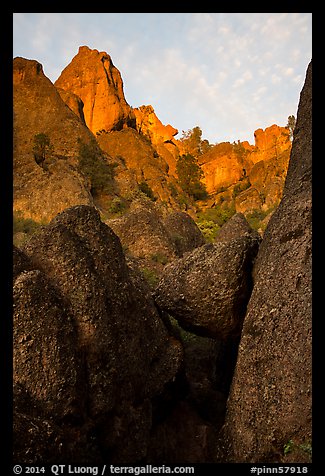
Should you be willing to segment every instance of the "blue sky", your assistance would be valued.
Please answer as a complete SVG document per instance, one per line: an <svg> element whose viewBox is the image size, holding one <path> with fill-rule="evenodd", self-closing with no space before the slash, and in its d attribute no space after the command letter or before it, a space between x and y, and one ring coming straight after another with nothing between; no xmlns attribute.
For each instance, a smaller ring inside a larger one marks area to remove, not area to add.
<svg viewBox="0 0 325 476"><path fill-rule="evenodd" d="M202 127L202 137L215 144L224 141L247 140L254 145L253 133L257 128L265 128L273 124L285 126L289 115L296 115L300 94L304 81L307 67L312 57L312 13L13 13L13 55L37 60L42 64L45 75L54 83L61 72L78 52L79 46L86 45L97 50L107 52L122 75L126 100L133 107L151 104L160 120L165 124L169 123L179 130L178 139L183 132L196 126Z"/></svg>

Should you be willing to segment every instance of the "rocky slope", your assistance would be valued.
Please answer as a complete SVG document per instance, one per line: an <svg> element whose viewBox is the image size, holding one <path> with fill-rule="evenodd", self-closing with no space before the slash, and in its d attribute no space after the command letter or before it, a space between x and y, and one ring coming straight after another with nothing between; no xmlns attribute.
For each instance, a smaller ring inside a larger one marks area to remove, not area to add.
<svg viewBox="0 0 325 476"><path fill-rule="evenodd" d="M177 202L171 193L171 187L180 193L181 190L175 177L169 175L169 168L168 164L162 156L158 154L156 149L150 141L134 129L128 128L121 131L115 131L100 134L97 139L101 149L109 155L117 166L115 179L118 185L118 193L125 197L139 190L139 185L145 182L153 192L155 199L165 203L171 208L179 209Z"/></svg>
<svg viewBox="0 0 325 476"><path fill-rule="evenodd" d="M94 140L93 135L70 108L64 103L56 89L48 78L43 73L42 65L36 61L22 58L15 58L13 65L13 82L14 150L13 174L14 182L14 210L19 211L26 217L30 217L37 221L47 221L65 208L77 204L92 204L93 200L86 179L79 171L77 166L78 144L78 138L90 145ZM35 160L33 150L35 134L45 133L49 138L53 146L53 152L48 155L46 162L46 170L38 165Z"/></svg>

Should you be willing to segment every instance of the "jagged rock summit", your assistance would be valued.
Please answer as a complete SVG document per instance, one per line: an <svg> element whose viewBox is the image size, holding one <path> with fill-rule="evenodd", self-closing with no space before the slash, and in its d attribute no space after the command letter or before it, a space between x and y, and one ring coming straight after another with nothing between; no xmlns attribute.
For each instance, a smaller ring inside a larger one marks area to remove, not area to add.
<svg viewBox="0 0 325 476"><path fill-rule="evenodd" d="M76 94L82 101L84 105L83 110L85 121L89 129L95 134L100 131L122 130L125 126L135 128L136 124L134 112L127 102L124 95L122 78L120 72L114 65L110 56L105 52L100 52L95 49L91 49L86 46L81 46L77 54L63 71L55 83L56 87L68 92Z"/></svg>
<svg viewBox="0 0 325 476"><path fill-rule="evenodd" d="M143 105L138 108L134 108L134 112L136 117L137 129L139 132L147 136L151 140L153 144L158 144L162 142L170 142L173 140L174 136L178 134L178 130L173 127L169 124L165 126L162 123L155 113L154 108L150 105Z"/></svg>

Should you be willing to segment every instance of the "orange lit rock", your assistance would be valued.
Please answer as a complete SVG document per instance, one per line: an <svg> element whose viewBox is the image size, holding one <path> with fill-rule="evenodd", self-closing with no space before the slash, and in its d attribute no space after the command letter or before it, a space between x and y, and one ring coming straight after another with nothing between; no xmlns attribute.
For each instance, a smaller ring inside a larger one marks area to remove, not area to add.
<svg viewBox="0 0 325 476"><path fill-rule="evenodd" d="M262 129L257 129L254 133L255 143L255 147L252 151L251 160L255 163L261 160L267 160L273 157L278 156L283 152L289 148L291 148L290 133L289 129L284 127L279 126L274 124L264 130Z"/></svg>
<svg viewBox="0 0 325 476"><path fill-rule="evenodd" d="M224 142L216 145L206 153L199 157L199 162L204 173L204 180L209 194L217 194L231 187L243 182L244 178L249 181L250 187L247 187L235 196L236 211L244 213L257 209L269 210L280 203L291 150L291 143L288 128L272 125L264 130L260 128L254 132L255 142L255 147L246 141L235 143Z"/></svg>
<svg viewBox="0 0 325 476"><path fill-rule="evenodd" d="M136 119L136 127L139 133L146 135L150 139L153 144L156 144L168 141L172 141L173 137L178 133L178 130L173 127L169 124L165 126L162 123L156 115L152 106L150 105L146 106L144 105L133 109Z"/></svg>
<svg viewBox="0 0 325 476"><path fill-rule="evenodd" d="M206 153L199 157L199 163L204 173L204 181L206 185L208 193L217 193L223 189L228 187L244 178L253 164L248 160L238 156L232 144L225 142L216 145Z"/></svg>
<svg viewBox="0 0 325 476"><path fill-rule="evenodd" d="M55 84L56 87L73 93L80 97L84 104L83 110L85 121L89 129L94 133L103 130L107 131L114 130L120 130L125 127L135 127L135 116L132 109L126 101L124 96L123 87L123 83L120 72L114 65L109 55L104 52L100 52L96 49L92 50L86 46L82 46L71 62L62 72Z"/></svg>
<svg viewBox="0 0 325 476"><path fill-rule="evenodd" d="M57 90L51 82L44 74L42 66L38 61L18 57L13 60L13 75L14 79L13 94L13 178L14 192L13 209L25 218L30 218L36 221L48 221L66 208L79 204L92 205L93 201L87 179L78 170L79 138L86 144L91 144L95 142L94 136L76 114L65 104ZM41 133L47 135L53 147L53 151L48 153L43 168L36 163L33 152L34 140L35 136Z"/></svg>

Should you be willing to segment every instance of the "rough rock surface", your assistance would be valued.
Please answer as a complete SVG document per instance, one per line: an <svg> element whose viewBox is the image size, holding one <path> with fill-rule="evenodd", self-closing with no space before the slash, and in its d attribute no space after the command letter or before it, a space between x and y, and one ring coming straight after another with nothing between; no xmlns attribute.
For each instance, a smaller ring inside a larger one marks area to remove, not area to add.
<svg viewBox="0 0 325 476"><path fill-rule="evenodd" d="M245 174L244 170L248 172L253 164L246 157L244 161L240 158L233 147L231 143L220 143L211 148L209 151L199 157L199 163L204 173L204 181L208 192L212 193L216 192L222 188L225 188L239 181L244 178Z"/></svg>
<svg viewBox="0 0 325 476"><path fill-rule="evenodd" d="M112 229L120 239L123 246L131 256L139 258L148 258L156 256L164 257L167 261L177 256L175 245L163 224L163 215L155 206L152 201L139 199L133 201L129 211L119 218L106 220L106 222Z"/></svg>
<svg viewBox="0 0 325 476"><path fill-rule="evenodd" d="M139 133L146 135L150 140L153 144L157 144L162 143L168 141L172 141L174 136L178 134L178 130L173 127L169 124L165 126L162 123L156 115L152 106L150 105L146 106L144 105L133 109L136 119L136 127Z"/></svg>
<svg viewBox="0 0 325 476"><path fill-rule="evenodd" d="M113 131L109 133L104 133L98 136L98 142L102 150L111 156L119 165L116 171L116 181L118 184L121 195L128 195L132 192L139 190L138 185L143 182L146 182L153 192L156 198L167 203L175 207L176 201L172 196L170 187L173 186L176 191L181 190L174 177L169 176L169 167L166 161L156 150L148 139L135 130L130 128L119 131Z"/></svg>
<svg viewBox="0 0 325 476"><path fill-rule="evenodd" d="M120 72L114 65L110 57L107 53L81 46L77 54L63 71L54 86L73 93L80 97L84 105L83 112L86 123L89 129L94 133L103 130L108 131L115 130L119 130L125 127L135 127L135 116L132 109L125 100L123 89L123 84Z"/></svg>
<svg viewBox="0 0 325 476"><path fill-rule="evenodd" d="M204 236L190 215L184 212L171 212L164 216L163 221L164 226L172 240L175 244L177 254L180 258L185 253L201 246L205 243Z"/></svg>
<svg viewBox="0 0 325 476"><path fill-rule="evenodd" d="M84 106L83 101L80 99L81 98L72 92L60 88L56 88L66 105L79 117L82 122L86 125L86 124L83 111Z"/></svg>
<svg viewBox="0 0 325 476"><path fill-rule="evenodd" d="M253 236L256 240L261 240L260 236L256 231L252 229L245 217L243 213L236 213L222 226L215 239L215 242L225 242L230 241L239 237L247 235L247 234Z"/></svg>
<svg viewBox="0 0 325 476"><path fill-rule="evenodd" d="M24 217L33 219L37 221L48 221L65 208L79 204L89 204L93 203L87 182L78 170L77 164L78 146L78 137L86 144L90 144L95 140L92 134L77 116L64 102L56 89L49 79L44 75L42 65L36 61L17 57L13 63L14 86L13 91L13 129L14 137L13 160L14 195L14 210L20 211ZM53 151L46 160L46 171L35 162L33 152L34 136L41 133L47 134L53 146Z"/></svg>
<svg viewBox="0 0 325 476"><path fill-rule="evenodd" d="M311 438L311 256L311 223L312 131L311 127L312 91L312 66L310 62L300 99L291 155L282 201L268 224L257 258L254 270L254 287L244 322L237 363L227 407L226 421L220 437L221 461L246 462L305 462L310 460ZM290 443L292 451L284 453L284 447Z"/></svg>
<svg viewBox="0 0 325 476"><path fill-rule="evenodd" d="M203 244L204 244L204 237L194 221L186 212L177 212L165 213L149 199L138 199L133 201L128 212L122 216L114 219L109 219L106 222L114 231L120 239L123 246L128 257L135 258L140 268L154 272L154 276L160 275L166 263Z"/></svg>
<svg viewBox="0 0 325 476"><path fill-rule="evenodd" d="M290 156L291 144L288 138L289 145L287 148L279 152L275 155L270 157L272 150L275 154L275 149L268 150L259 153L261 158L265 154L266 158L256 162L250 171L248 178L251 185L249 189L244 191L237 196L235 201L236 205L236 210L240 212L249 212L255 209L267 210L278 205L281 199Z"/></svg>
<svg viewBox="0 0 325 476"><path fill-rule="evenodd" d="M206 244L187 254L182 258L174 261L166 266L161 279L155 291L155 300L159 307L176 318L182 327L199 335L224 339L238 336L240 332L252 286L251 277L252 264L258 249L259 241L251 236L244 236L226 243Z"/></svg>
<svg viewBox="0 0 325 476"><path fill-rule="evenodd" d="M264 130L260 128L254 132L255 146L252 152L251 159L255 164L261 160L267 160L276 156L278 156L283 152L287 150L290 143L290 133L289 129L285 127L281 127L277 125L273 124L272 126L268 127Z"/></svg>
<svg viewBox="0 0 325 476"><path fill-rule="evenodd" d="M15 358L14 383L24 388L36 406L41 408L40 413L30 415L32 426L34 417L53 420L53 428L60 424L70 426L70 433L74 431L82 441L92 441L103 457L113 462L137 462L145 457L151 425L151 399L163 391L165 385L174 378L180 366L182 351L180 343L169 335L158 314L144 280L127 267L119 239L108 226L102 223L96 210L87 206L77 206L64 211L25 244L23 251L28 257L24 261L31 264L34 269L23 271L22 251L16 260L17 275L14 285ZM54 453L58 452L60 434L50 440ZM28 447L30 453L43 450L41 446L37 448ZM21 438L25 431L20 433L19 416L16 431ZM20 404L18 414L29 414ZM23 444L19 438L16 442L17 453Z"/></svg>

